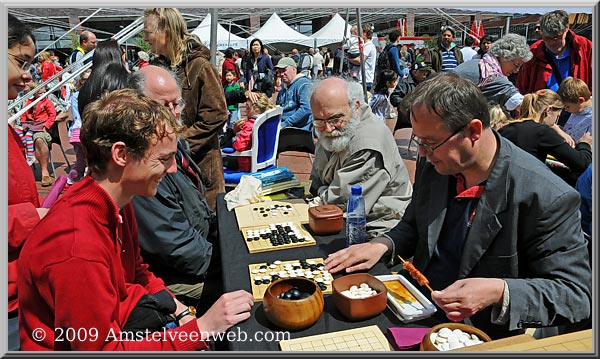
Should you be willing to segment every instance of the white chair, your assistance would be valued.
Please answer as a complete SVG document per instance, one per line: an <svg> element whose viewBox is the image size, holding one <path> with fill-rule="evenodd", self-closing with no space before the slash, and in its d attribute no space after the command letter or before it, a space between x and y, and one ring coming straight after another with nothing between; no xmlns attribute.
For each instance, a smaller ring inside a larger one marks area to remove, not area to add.
<svg viewBox="0 0 600 359"><path fill-rule="evenodd" d="M237 184L243 175L276 167L280 125L283 110L280 106L275 108L267 111L258 117L255 122L252 131L252 148L242 152L238 152L231 148L222 148L222 155L233 157L246 156L251 157L251 167L250 172L246 172L237 170L224 169L225 184Z"/></svg>

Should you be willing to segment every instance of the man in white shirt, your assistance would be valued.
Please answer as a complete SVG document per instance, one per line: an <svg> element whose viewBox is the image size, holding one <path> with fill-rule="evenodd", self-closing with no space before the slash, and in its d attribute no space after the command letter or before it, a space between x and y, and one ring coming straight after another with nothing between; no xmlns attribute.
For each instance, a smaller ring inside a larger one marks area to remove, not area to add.
<svg viewBox="0 0 600 359"><path fill-rule="evenodd" d="M372 41L373 33L371 26L367 24L362 24L362 37L364 41L363 50L366 88L369 92L373 84L375 69L377 52L376 48ZM348 59L349 62L356 65L361 65L361 58L360 56L354 59ZM358 81L362 83L362 71L358 71Z"/></svg>
<svg viewBox="0 0 600 359"><path fill-rule="evenodd" d="M323 75L323 63L324 59L320 52L318 48L315 48L314 51L314 55L313 55L315 66L317 70L315 74L316 74L316 78L321 78Z"/></svg>
<svg viewBox="0 0 600 359"><path fill-rule="evenodd" d="M477 52L473 47L474 42L474 38L470 36L467 36L465 40L465 46L460 50L462 53L464 62L471 60L477 53Z"/></svg>

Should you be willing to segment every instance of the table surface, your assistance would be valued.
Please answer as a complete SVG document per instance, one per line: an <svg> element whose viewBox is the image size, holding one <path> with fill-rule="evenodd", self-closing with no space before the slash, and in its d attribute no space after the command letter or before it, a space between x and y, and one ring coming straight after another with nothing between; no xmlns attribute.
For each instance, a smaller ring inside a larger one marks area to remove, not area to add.
<svg viewBox="0 0 600 359"><path fill-rule="evenodd" d="M328 254L332 253L344 247L345 241L343 232L337 235L327 236L314 236L318 245L250 254L244 242L242 234L238 229L235 212L227 210L224 194L219 194L217 198L217 211L224 291L229 292L241 289L252 292L248 269L248 265L255 263L292 260L321 257L326 258ZM349 322L335 308L331 295L325 295L325 301L323 313L317 322L304 330L289 332L289 337L280 337L276 340L268 341L260 339L270 336L276 336L285 330L277 327L268 321L264 313L262 302L257 302L253 305L251 318L231 328L228 339L234 338L234 334L243 333L247 335L247 340L228 340L228 346L230 350L239 351L279 351L279 340L297 338L343 330L373 325L377 325L392 344L391 336L386 329L390 327L430 327L438 323L431 318L411 323L402 323L388 308L373 318L357 322ZM373 275L390 274L390 270L398 270L402 267L388 268L383 263L379 263L368 272ZM244 339L242 334L239 339ZM334 278L340 276L336 274Z"/></svg>

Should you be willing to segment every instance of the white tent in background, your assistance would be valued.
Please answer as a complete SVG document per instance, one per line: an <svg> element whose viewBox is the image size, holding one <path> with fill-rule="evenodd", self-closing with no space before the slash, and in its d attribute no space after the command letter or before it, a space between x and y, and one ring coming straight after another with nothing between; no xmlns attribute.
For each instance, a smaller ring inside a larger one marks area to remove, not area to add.
<svg viewBox="0 0 600 359"><path fill-rule="evenodd" d="M273 13L263 26L251 36L248 39L249 44L253 38L259 38L264 44L279 43L290 43L312 47L315 41L311 38L296 31L290 27L275 13Z"/></svg>
<svg viewBox="0 0 600 359"><path fill-rule="evenodd" d="M346 25L346 21L337 12L329 22L325 25L318 31L310 36L312 38L317 39L317 46L321 46L330 44L334 43L338 43L342 41L344 37L344 30ZM346 29L346 38L350 38L350 30L351 26L349 24Z"/></svg>
<svg viewBox="0 0 600 359"><path fill-rule="evenodd" d="M217 50L224 50L229 47L233 47L235 49L244 48L248 48L247 44L247 40L229 32L221 25L217 23ZM198 36L205 46L210 47L211 19L210 13L208 13L201 23L191 32Z"/></svg>

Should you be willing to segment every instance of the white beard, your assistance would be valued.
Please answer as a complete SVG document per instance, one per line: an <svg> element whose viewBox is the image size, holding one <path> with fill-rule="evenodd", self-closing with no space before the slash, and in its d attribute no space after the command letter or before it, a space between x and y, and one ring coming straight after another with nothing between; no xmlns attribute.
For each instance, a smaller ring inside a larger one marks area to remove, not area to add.
<svg viewBox="0 0 600 359"><path fill-rule="evenodd" d="M346 151L349 144L360 122L359 111L353 111L352 116L348 122L344 126L341 130L334 130L330 133L325 132L315 128L319 141L327 151L336 153Z"/></svg>

